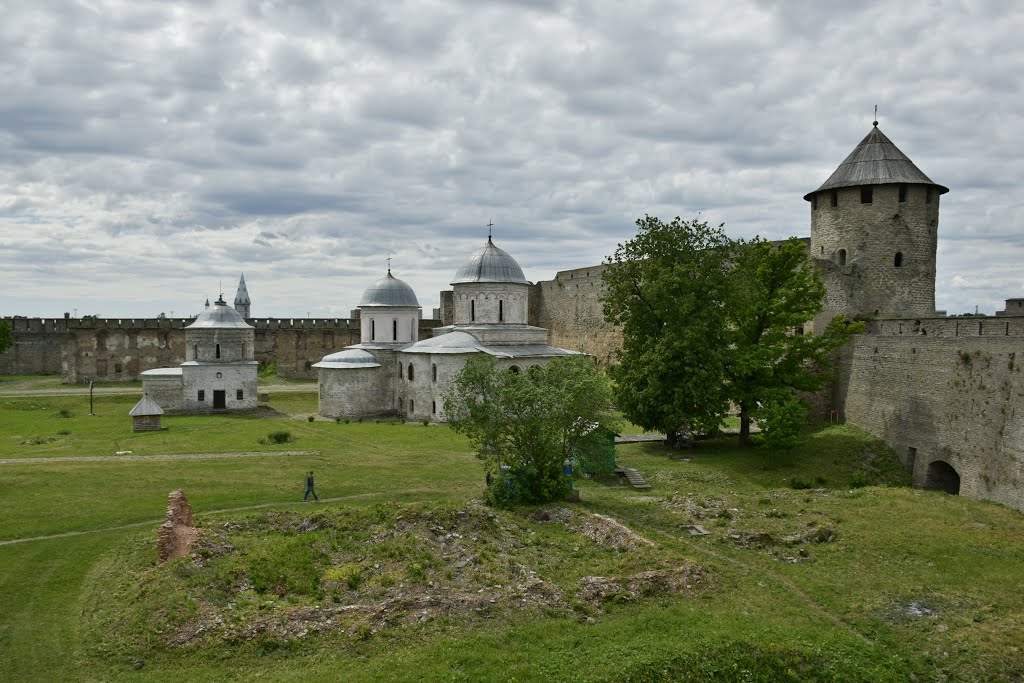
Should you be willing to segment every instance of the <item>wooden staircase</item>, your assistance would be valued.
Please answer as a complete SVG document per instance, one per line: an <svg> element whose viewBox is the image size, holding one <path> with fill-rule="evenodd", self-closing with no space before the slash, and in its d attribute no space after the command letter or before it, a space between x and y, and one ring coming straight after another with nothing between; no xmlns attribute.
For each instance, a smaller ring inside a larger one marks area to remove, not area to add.
<svg viewBox="0 0 1024 683"><path fill-rule="evenodd" d="M638 471L632 468L627 468L619 467L614 470L618 475L625 478L634 489L643 490L652 488L651 487Z"/></svg>

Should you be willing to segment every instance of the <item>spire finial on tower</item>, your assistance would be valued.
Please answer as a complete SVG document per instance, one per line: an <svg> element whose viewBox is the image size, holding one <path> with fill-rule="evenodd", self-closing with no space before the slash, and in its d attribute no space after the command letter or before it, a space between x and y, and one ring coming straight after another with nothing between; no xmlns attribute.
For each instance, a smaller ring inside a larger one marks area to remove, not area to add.
<svg viewBox="0 0 1024 683"><path fill-rule="evenodd" d="M390 252L388 252L388 255L386 261L387 261L388 271L389 276L391 273L391 262L392 258L390 256Z"/></svg>
<svg viewBox="0 0 1024 683"><path fill-rule="evenodd" d="M487 225L488 229L488 241L490 242L492 238L492 233L493 223L491 219L489 219L489 223Z"/></svg>
<svg viewBox="0 0 1024 683"><path fill-rule="evenodd" d="M878 106L876 103L874 106L874 117L873 126L876 127L878 126L878 120L877 114Z"/></svg>

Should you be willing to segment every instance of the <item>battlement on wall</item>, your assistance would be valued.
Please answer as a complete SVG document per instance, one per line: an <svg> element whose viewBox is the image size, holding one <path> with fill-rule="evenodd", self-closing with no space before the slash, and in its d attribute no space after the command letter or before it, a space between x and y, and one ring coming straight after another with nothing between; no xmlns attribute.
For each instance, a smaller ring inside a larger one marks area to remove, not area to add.
<svg viewBox="0 0 1024 683"><path fill-rule="evenodd" d="M3 318L9 322L14 333L52 333L73 332L81 330L164 330L183 329L194 322L195 318L88 318ZM258 330L285 330L292 329L326 331L344 329L358 329L361 321L351 318L255 318L246 321ZM422 319L420 323L420 329L428 329L441 325L440 320Z"/></svg>
<svg viewBox="0 0 1024 683"><path fill-rule="evenodd" d="M900 336L965 337L1024 337L1024 317L1004 316L991 316L891 319L873 320L865 322L865 335Z"/></svg>

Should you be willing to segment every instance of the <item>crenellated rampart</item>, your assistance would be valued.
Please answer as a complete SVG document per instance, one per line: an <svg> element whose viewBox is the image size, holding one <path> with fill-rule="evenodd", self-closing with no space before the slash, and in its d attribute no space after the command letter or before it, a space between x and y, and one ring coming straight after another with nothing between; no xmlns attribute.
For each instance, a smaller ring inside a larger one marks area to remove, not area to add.
<svg viewBox="0 0 1024 683"><path fill-rule="evenodd" d="M184 328L193 322L193 318L6 318L12 328L14 343L0 358L0 374L58 374L67 382L92 380L103 381L135 380L141 372L155 368L176 366L185 360L185 341ZM248 321L255 329L255 358L260 362L277 364L279 374L286 377L316 377L310 366L327 354L360 341L360 320L350 318L255 318ZM419 321L420 338L428 337L440 321L427 319Z"/></svg>

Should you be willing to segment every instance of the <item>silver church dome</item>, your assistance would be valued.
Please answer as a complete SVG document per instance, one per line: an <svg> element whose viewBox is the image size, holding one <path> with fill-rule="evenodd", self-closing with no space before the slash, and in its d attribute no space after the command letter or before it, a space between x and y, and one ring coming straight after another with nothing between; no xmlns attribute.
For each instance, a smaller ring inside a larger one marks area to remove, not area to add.
<svg viewBox="0 0 1024 683"><path fill-rule="evenodd" d="M389 269L387 275L365 290L358 307L409 307L418 308L420 305L412 288L404 282L394 277Z"/></svg>
<svg viewBox="0 0 1024 683"><path fill-rule="evenodd" d="M529 284L517 262L506 252L495 246L490 237L484 246L473 253L469 258L457 271L451 284L482 282Z"/></svg>
<svg viewBox="0 0 1024 683"><path fill-rule="evenodd" d="M186 327L191 329L204 328L249 329L253 327L248 325L243 317L233 308L228 306L221 296L213 305L206 308L199 314L194 322Z"/></svg>
<svg viewBox="0 0 1024 683"><path fill-rule="evenodd" d="M364 350L358 349L346 349L339 352L332 353L324 356L322 360L311 367L315 368L344 369L374 368L381 366L376 357Z"/></svg>

